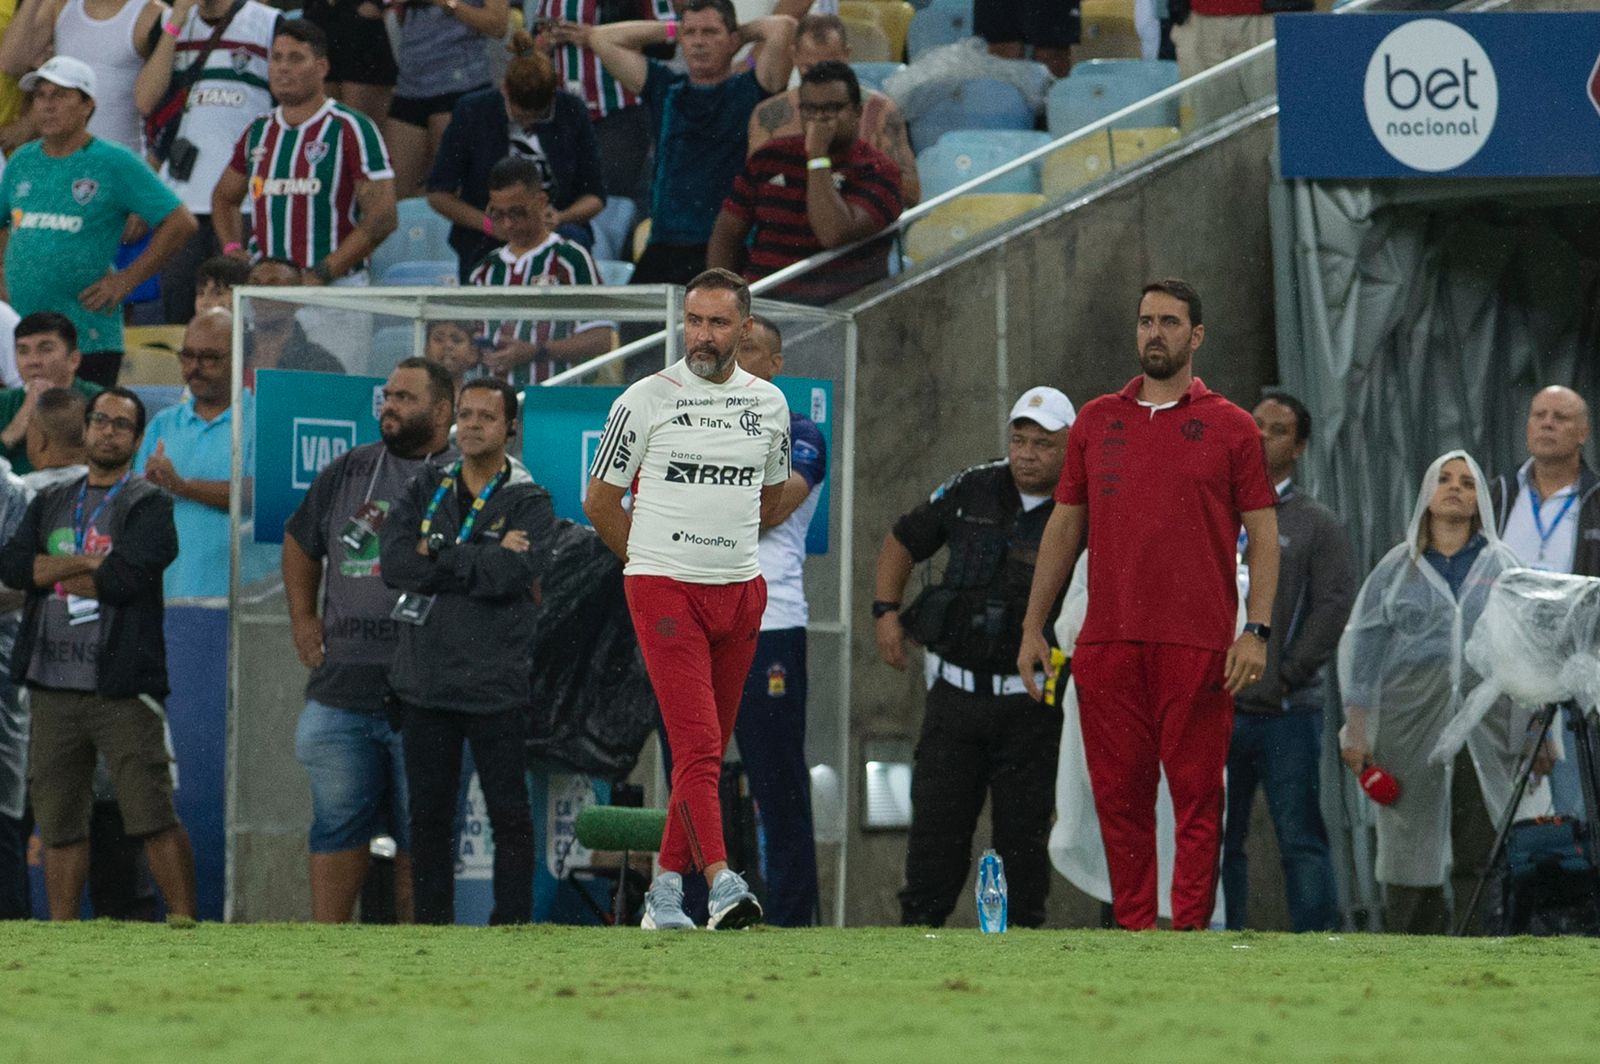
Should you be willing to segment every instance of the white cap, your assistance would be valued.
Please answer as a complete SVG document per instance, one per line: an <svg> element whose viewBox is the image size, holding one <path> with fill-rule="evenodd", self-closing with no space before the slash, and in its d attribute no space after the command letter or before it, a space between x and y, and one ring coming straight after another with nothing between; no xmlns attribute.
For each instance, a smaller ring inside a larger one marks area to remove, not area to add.
<svg viewBox="0 0 1600 1064"><path fill-rule="evenodd" d="M19 86L24 92L33 92L41 79L64 88L80 90L92 99L97 93L96 75L90 66L78 59L57 54L41 66L20 79Z"/></svg>
<svg viewBox="0 0 1600 1064"><path fill-rule="evenodd" d="M1075 421L1075 409L1069 398L1057 389L1046 386L1039 386L1028 390L1018 400L1011 411L1008 423L1023 419L1035 422L1047 431L1053 432L1069 426Z"/></svg>

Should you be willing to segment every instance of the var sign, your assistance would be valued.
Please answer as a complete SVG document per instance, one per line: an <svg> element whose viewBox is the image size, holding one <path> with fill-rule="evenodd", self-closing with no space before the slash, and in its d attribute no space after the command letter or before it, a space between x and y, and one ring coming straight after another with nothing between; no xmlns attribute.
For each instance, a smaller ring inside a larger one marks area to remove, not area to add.
<svg viewBox="0 0 1600 1064"><path fill-rule="evenodd" d="M292 440L294 451L292 462L292 486L296 489L308 489L320 471L333 461L356 446L357 430L355 422L351 420L308 418L296 417L293 422Z"/></svg>

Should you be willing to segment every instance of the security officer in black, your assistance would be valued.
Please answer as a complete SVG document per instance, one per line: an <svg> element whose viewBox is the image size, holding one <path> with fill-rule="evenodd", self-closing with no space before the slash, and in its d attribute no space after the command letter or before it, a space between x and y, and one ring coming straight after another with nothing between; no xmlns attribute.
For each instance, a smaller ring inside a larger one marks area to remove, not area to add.
<svg viewBox="0 0 1600 1064"><path fill-rule="evenodd" d="M911 784L913 810L901 906L905 925L943 926L968 878L973 832L986 795L992 797L992 845L1004 862L1008 888L1008 922L1025 928L1043 925L1049 878L1046 845L1051 823L1062 718L1060 707L1033 702L1014 666L1039 543L1054 504L1052 497L1064 463L1068 428L1076 415L1069 399L1056 388L1036 387L1023 394L1010 413L1008 459L971 467L940 486L927 502L901 517L885 540L877 564L873 613L880 656L895 669L906 669L906 636L926 647L929 689ZM913 567L946 545L950 552L942 577L902 610L901 599Z"/></svg>

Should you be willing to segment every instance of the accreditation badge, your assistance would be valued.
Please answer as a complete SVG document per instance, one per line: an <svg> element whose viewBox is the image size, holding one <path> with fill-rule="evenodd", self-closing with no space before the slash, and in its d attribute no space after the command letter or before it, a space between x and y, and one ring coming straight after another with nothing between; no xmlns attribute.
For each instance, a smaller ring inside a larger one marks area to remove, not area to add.
<svg viewBox="0 0 1600 1064"><path fill-rule="evenodd" d="M391 612L391 619L404 623L419 626L424 625L433 607L436 596L408 592L401 595Z"/></svg>
<svg viewBox="0 0 1600 1064"><path fill-rule="evenodd" d="M364 503L345 525L339 536L340 541L351 554L361 554L371 543L381 529L386 513L380 504L369 500Z"/></svg>

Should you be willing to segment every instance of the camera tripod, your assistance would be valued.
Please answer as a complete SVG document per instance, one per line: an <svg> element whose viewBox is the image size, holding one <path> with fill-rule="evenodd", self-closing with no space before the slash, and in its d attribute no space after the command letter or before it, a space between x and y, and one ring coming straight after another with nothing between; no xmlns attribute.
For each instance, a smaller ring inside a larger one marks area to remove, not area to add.
<svg viewBox="0 0 1600 1064"><path fill-rule="evenodd" d="M1538 716L1538 736L1519 768L1510 800L1503 815L1487 862L1473 889L1469 903L1462 911L1454 934L1463 935L1477 909L1490 877L1502 870L1519 805L1531 780L1535 758L1559 716L1565 711L1566 726L1570 735L1568 754L1576 760L1583 805L1582 822L1578 827L1578 841L1588 865L1589 900L1600 920L1600 822L1600 742L1595 723L1574 701L1544 704Z"/></svg>

